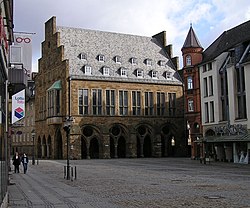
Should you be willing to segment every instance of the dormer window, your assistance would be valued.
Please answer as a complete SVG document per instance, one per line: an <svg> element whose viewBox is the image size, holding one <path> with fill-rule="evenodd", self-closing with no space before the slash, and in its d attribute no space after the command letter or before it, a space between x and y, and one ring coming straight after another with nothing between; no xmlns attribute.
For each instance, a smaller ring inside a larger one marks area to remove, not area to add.
<svg viewBox="0 0 250 208"><path fill-rule="evenodd" d="M137 69L137 77L139 78L143 78L143 70L141 69Z"/></svg>
<svg viewBox="0 0 250 208"><path fill-rule="evenodd" d="M115 62L119 64L121 64L122 61L120 56L115 56Z"/></svg>
<svg viewBox="0 0 250 208"><path fill-rule="evenodd" d="M147 66L152 66L152 59L146 59L145 62Z"/></svg>
<svg viewBox="0 0 250 208"><path fill-rule="evenodd" d="M161 60L158 62L159 66L164 66L165 65L165 61L163 60Z"/></svg>
<svg viewBox="0 0 250 208"><path fill-rule="evenodd" d="M98 54L98 61L103 62L105 61L105 56L100 54L99 56Z"/></svg>
<svg viewBox="0 0 250 208"><path fill-rule="evenodd" d="M87 55L84 53L80 53L79 56L80 59L83 60L87 60Z"/></svg>
<svg viewBox="0 0 250 208"><path fill-rule="evenodd" d="M85 65L84 68L84 74L87 75L91 75L91 66L87 65Z"/></svg>
<svg viewBox="0 0 250 208"><path fill-rule="evenodd" d="M165 74L167 80L171 80L172 78L172 72L167 71Z"/></svg>
<svg viewBox="0 0 250 208"><path fill-rule="evenodd" d="M120 75L123 77L127 77L128 72L126 68L122 67L120 69Z"/></svg>
<svg viewBox="0 0 250 208"><path fill-rule="evenodd" d="M157 79L157 76L158 72L154 70L152 70L151 75L153 79Z"/></svg>
<svg viewBox="0 0 250 208"><path fill-rule="evenodd" d="M103 69L103 75L105 76L109 76L110 70L110 68L106 66L104 66Z"/></svg>
<svg viewBox="0 0 250 208"><path fill-rule="evenodd" d="M133 57L130 59L131 63L131 64L136 65L138 63L137 58Z"/></svg>
<svg viewBox="0 0 250 208"><path fill-rule="evenodd" d="M191 66L192 65L191 61L191 57L192 56L188 55L186 57L186 66Z"/></svg>

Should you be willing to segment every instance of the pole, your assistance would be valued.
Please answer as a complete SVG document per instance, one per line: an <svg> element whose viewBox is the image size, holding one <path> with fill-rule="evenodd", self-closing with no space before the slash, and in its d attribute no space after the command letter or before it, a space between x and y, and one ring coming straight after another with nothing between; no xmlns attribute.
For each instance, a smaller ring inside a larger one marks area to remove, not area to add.
<svg viewBox="0 0 250 208"><path fill-rule="evenodd" d="M34 135L32 135L33 141L33 152L32 161L32 165L35 165L35 144L34 139L35 139Z"/></svg>
<svg viewBox="0 0 250 208"><path fill-rule="evenodd" d="M67 140L67 180L70 180L70 173L69 158L69 138L70 128L68 125L66 133L67 135L66 134Z"/></svg>

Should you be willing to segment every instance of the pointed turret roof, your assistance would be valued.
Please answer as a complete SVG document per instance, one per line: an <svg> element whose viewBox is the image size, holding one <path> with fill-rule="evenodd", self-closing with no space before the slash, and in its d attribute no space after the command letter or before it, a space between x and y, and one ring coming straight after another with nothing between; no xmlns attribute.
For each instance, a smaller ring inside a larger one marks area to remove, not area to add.
<svg viewBox="0 0 250 208"><path fill-rule="evenodd" d="M192 25L190 25L190 28L187 36L183 46L182 49L185 48L202 48L202 47L192 27Z"/></svg>

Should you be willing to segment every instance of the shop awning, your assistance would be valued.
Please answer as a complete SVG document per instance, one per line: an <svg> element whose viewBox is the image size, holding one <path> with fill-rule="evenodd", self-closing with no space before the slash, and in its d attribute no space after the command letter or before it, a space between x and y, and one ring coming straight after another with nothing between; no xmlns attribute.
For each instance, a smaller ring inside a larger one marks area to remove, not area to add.
<svg viewBox="0 0 250 208"><path fill-rule="evenodd" d="M206 142L210 143L223 142L250 142L250 135L248 132L247 134L241 135L235 135L219 136L209 136L205 137L203 141Z"/></svg>

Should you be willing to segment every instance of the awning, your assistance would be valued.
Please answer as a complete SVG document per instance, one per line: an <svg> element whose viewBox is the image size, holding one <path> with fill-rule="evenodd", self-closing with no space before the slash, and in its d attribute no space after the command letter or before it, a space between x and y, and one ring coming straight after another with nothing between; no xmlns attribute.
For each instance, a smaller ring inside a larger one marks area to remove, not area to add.
<svg viewBox="0 0 250 208"><path fill-rule="evenodd" d="M50 88L49 87L48 91L51 90L55 89L56 90L60 90L62 88L61 84L61 80L57 80L59 81L54 82Z"/></svg>
<svg viewBox="0 0 250 208"><path fill-rule="evenodd" d="M203 141L210 143L223 142L250 142L250 135L248 132L247 134L241 135L235 135L219 136L209 136L205 137Z"/></svg>

